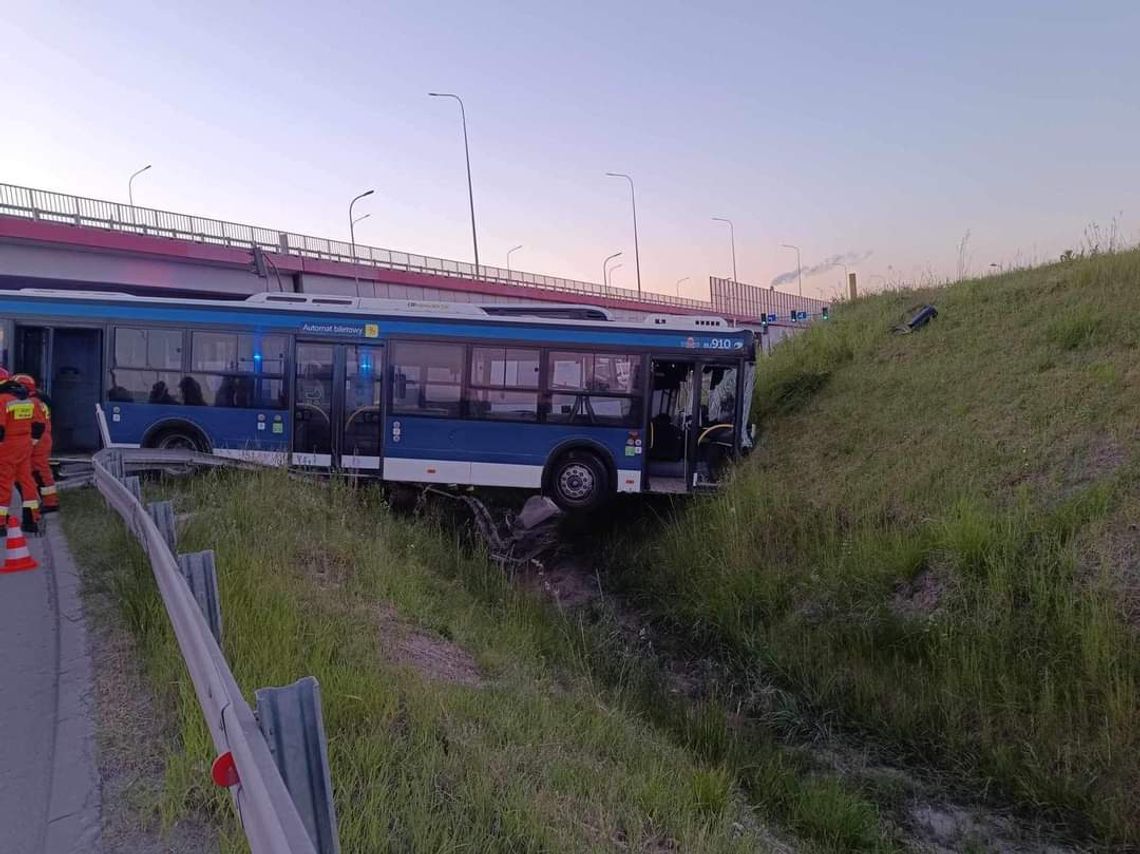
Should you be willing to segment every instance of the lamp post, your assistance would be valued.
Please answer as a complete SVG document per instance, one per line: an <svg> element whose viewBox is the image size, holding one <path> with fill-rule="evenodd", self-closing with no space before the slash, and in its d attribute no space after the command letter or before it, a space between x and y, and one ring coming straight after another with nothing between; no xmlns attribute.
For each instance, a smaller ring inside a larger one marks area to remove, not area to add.
<svg viewBox="0 0 1140 854"><path fill-rule="evenodd" d="M148 164L130 175L128 182L128 189L129 203L132 208L134 207L133 196L133 183L134 179L144 172L149 170L152 168L152 164Z"/></svg>
<svg viewBox="0 0 1140 854"><path fill-rule="evenodd" d="M623 253L619 251L605 258L603 262L603 284L608 287L608 265L610 261L620 257Z"/></svg>
<svg viewBox="0 0 1140 854"><path fill-rule="evenodd" d="M800 250L798 246L790 244L780 244L784 248L794 249L797 255L797 274L799 290L799 295L802 299L803 294L802 289L802 268Z"/></svg>
<svg viewBox="0 0 1140 854"><path fill-rule="evenodd" d="M348 214L350 222L350 236L352 259L354 271L354 283L357 297L359 297L359 286L356 262L355 224L362 219L367 218L368 213L358 219L353 219L353 208L356 202L374 193L374 189L370 189L352 198L350 202L348 210Z"/></svg>
<svg viewBox="0 0 1140 854"><path fill-rule="evenodd" d="M691 277L687 276L677 280L678 281L675 283L676 295L678 299L680 296L680 285L684 282L690 280Z"/></svg>
<svg viewBox="0 0 1140 854"><path fill-rule="evenodd" d="M475 268L475 277L480 278L480 271L475 214L472 183L468 139L464 105L462 99L457 95L450 93L443 93L429 92L430 97L451 98L458 102L460 108L464 142L471 221Z"/></svg>
<svg viewBox="0 0 1140 854"><path fill-rule="evenodd" d="M136 218L133 199L133 182L136 177L152 168L152 164L148 164L131 174L128 180L128 189L129 205L131 209L131 215L132 225L136 224Z"/></svg>
<svg viewBox="0 0 1140 854"><path fill-rule="evenodd" d="M630 189L633 220L633 227L635 246L635 262L637 274L637 286L638 294L641 295L641 287L639 255L638 234L635 193L633 179L628 175L623 173L607 172L606 176L613 177L623 178L628 181Z"/></svg>
<svg viewBox="0 0 1140 854"><path fill-rule="evenodd" d="M524 247L520 244L514 246L507 251L506 256L506 267L508 280L510 278L511 262L511 254Z"/></svg>
<svg viewBox="0 0 1140 854"><path fill-rule="evenodd" d="M734 233L734 225L730 219L722 217L711 217L715 221L727 223L730 229L730 237L732 253L733 279L734 285L737 281L737 275Z"/></svg>
<svg viewBox="0 0 1140 854"><path fill-rule="evenodd" d="M619 262L608 269L608 277L606 283L607 286L610 286L612 282L612 276L615 271L623 266L623 264Z"/></svg>

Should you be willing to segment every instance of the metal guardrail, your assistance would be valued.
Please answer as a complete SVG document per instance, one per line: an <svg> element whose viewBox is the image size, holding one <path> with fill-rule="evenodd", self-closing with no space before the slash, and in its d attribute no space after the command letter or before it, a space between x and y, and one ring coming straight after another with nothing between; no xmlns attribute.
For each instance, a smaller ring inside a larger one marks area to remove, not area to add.
<svg viewBox="0 0 1140 854"><path fill-rule="evenodd" d="M268 252L361 264L383 268L488 281L501 284L627 300L661 306L715 312L712 302L611 286L496 267L434 257L309 236L267 228L83 197L51 191L0 183L0 214L125 232L158 236L244 249L257 246Z"/></svg>
<svg viewBox="0 0 1140 854"><path fill-rule="evenodd" d="M124 483L127 470L169 464L216 466L235 462L195 452L105 449L92 457L94 484L141 544L148 557L209 731L220 758L230 753L237 774L229 789L253 854L334 854L339 851L320 711L319 691L310 676L288 689L273 689L274 704L271 713L272 746L235 680L199 603L181 570L172 545L175 535L169 524L164 531L155 523L169 512L148 513L137 496L137 484ZM324 759L323 767L311 768L308 775L291 773L289 786L283 777L283 753L295 753L298 748ZM289 714L289 697L281 694L298 688L292 700L294 711Z"/></svg>

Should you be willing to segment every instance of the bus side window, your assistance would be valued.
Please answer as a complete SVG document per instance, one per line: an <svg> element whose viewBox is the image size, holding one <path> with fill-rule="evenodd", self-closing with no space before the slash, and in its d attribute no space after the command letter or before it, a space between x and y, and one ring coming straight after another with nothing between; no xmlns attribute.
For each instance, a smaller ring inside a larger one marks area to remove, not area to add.
<svg viewBox="0 0 1140 854"><path fill-rule="evenodd" d="M598 352L551 351L548 355L547 387L550 391L550 409L547 415L547 422L632 427L641 426L643 399L641 384L642 356L633 354Z"/></svg>
<svg viewBox="0 0 1140 854"><path fill-rule="evenodd" d="M462 384L466 347L462 344L428 341L392 341L390 358L394 378L403 374L403 383L393 382L393 414L430 415L456 418L460 416Z"/></svg>
<svg viewBox="0 0 1140 854"><path fill-rule="evenodd" d="M120 327L115 330L109 398L126 402L161 404L180 404L179 387L182 365L182 331L178 329Z"/></svg>

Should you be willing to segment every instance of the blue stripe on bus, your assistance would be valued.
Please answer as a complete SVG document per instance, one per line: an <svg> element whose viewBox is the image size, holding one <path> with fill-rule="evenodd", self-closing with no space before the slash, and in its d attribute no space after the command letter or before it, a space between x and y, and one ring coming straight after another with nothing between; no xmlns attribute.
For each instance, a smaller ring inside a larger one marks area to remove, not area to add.
<svg viewBox="0 0 1140 854"><path fill-rule="evenodd" d="M199 428L215 448L251 450L288 450L290 432L289 413L283 410L257 410L219 407L140 403L110 401L104 405L111 440L116 443L137 444L142 442L152 427L162 422L176 420L189 423ZM274 422L282 425L280 433L273 433ZM265 424L264 429L258 430L258 423ZM264 417L264 421L259 421L259 415Z"/></svg>
<svg viewBox="0 0 1140 854"><path fill-rule="evenodd" d="M394 415L387 417L383 451L385 458L431 459L509 464L545 465L555 447L571 440L601 445L611 454L616 467L626 469L641 469L642 455L626 457L624 452L633 429L624 427L592 427L585 429L572 425L548 424L414 417ZM395 426L399 423L399 440L394 439Z"/></svg>
<svg viewBox="0 0 1140 854"><path fill-rule="evenodd" d="M387 458L417 459L426 458L455 461L545 466L553 448L571 440L600 445L610 453L617 469L642 469L643 455L625 456L631 427L591 427L587 429L570 425L431 418L395 415L386 419L383 454ZM291 426L288 413L282 411L121 402L108 402L106 406L111 440L116 443L141 444L152 427L166 422L181 421L198 427L216 449L240 450L289 451L291 446ZM272 433L272 424L279 415L283 433ZM392 438L395 423L400 424L399 441ZM504 432L509 430L509 444L504 439ZM258 422L266 425L264 430L258 430ZM259 422L258 415L265 416L265 422Z"/></svg>
<svg viewBox="0 0 1140 854"><path fill-rule="evenodd" d="M6 315L29 314L93 321L105 318L132 322L149 321L261 327L290 332L301 337L327 338L366 343L396 335L448 335L466 338L529 341L541 343L598 344L618 346L740 351L753 334L748 330L722 328L699 333L666 329L620 327L612 330L597 328L575 329L551 325L527 326L524 322L504 323L492 320L473 322L456 319L412 319L380 316L312 315L289 311L267 311L236 305L234 309L143 305L30 298L21 297L2 307ZM365 337L365 324L379 324L379 336ZM344 331L328 330L340 326Z"/></svg>

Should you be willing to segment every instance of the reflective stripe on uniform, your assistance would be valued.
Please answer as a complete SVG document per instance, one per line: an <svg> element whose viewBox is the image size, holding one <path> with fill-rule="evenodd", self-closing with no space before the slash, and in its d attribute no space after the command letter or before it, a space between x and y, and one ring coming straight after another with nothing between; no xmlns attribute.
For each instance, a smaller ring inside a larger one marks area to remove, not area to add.
<svg viewBox="0 0 1140 854"><path fill-rule="evenodd" d="M35 510L39 509L39 500L24 500L21 506L25 509L30 509Z"/></svg>
<svg viewBox="0 0 1140 854"><path fill-rule="evenodd" d="M29 401L13 400L8 402L7 409L9 416L16 420L29 420L33 418L34 414L34 405Z"/></svg>
<svg viewBox="0 0 1140 854"><path fill-rule="evenodd" d="M53 485L54 486L46 486L41 488L40 491L42 496L54 495L57 491L57 487Z"/></svg>

